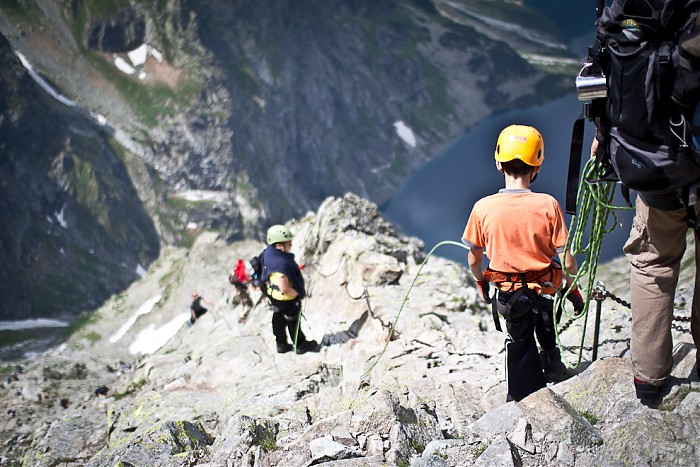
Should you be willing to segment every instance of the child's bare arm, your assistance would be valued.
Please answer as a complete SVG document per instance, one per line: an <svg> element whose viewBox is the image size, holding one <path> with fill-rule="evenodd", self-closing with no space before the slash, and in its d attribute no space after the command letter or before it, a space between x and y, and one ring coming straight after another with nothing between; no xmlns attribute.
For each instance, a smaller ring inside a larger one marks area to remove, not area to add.
<svg viewBox="0 0 700 467"><path fill-rule="evenodd" d="M482 281L484 278L482 267L483 257L483 249L479 248L470 248L468 256L468 262L470 270L474 277L478 281Z"/></svg>

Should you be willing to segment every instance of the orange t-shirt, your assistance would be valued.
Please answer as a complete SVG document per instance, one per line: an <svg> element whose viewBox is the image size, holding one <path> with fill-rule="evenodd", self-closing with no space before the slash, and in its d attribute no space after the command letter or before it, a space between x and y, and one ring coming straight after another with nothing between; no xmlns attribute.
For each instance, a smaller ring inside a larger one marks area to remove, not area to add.
<svg viewBox="0 0 700 467"><path fill-rule="evenodd" d="M490 261L489 267L497 271L515 273L544 270L550 266L553 257L564 250L567 238L567 230L562 212L558 202L552 196L542 193L534 193L527 189L502 189L499 193L482 198L475 204L464 231L462 242L471 248L483 248Z"/></svg>

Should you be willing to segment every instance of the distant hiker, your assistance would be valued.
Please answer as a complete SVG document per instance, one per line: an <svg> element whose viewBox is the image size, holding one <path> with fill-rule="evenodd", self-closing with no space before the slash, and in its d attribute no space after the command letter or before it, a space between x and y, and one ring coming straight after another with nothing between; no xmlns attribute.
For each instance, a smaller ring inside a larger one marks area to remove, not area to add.
<svg viewBox="0 0 700 467"><path fill-rule="evenodd" d="M248 307L253 307L253 302L248 291L248 286L251 280L250 276L247 273L245 264L242 259L239 258L235 267L229 276L229 281L237 290L242 303Z"/></svg>
<svg viewBox="0 0 700 467"><path fill-rule="evenodd" d="M564 264L568 273L573 274L577 271L576 259L566 250L567 230L561 209L557 201L548 194L531 192L530 187L540 170L544 157L544 143L541 134L532 126L510 125L499 134L495 154L496 167L504 176L505 188L494 194L481 199L474 205L463 235L462 240L470 249L467 262L485 301L492 304L495 324L500 332L499 314L505 318L507 331L506 348L507 400L520 400L546 386L547 379L559 380L565 377L566 370L556 343L553 301L554 287L561 288L563 275L560 264ZM577 310L582 310L584 305L580 292L572 290L568 296ZM485 251L490 260L489 268L482 270L483 255ZM493 302L489 294L489 283L494 283L496 292ZM543 350L539 354L535 337ZM552 259L558 256L559 263ZM568 276L565 287L569 287Z"/></svg>
<svg viewBox="0 0 700 467"><path fill-rule="evenodd" d="M247 273L245 265L242 259L239 258L234 269L229 276L229 282L233 285L239 290L247 290L247 286L250 281L250 278Z"/></svg>
<svg viewBox="0 0 700 467"><path fill-rule="evenodd" d="M240 257L236 263L236 266L228 277L229 283L235 287L238 292L238 295L244 305L250 308L253 306L253 300L248 292L248 284L250 284L250 277L245 268L245 264Z"/></svg>
<svg viewBox="0 0 700 467"><path fill-rule="evenodd" d="M267 245L262 255L262 274L261 278L273 312L272 319L272 328L275 336L278 353L285 353L293 349L287 338L287 331L292 342L294 341L298 329L296 354L301 354L315 349L319 346L315 340L307 340L300 326L302 306L301 301L306 295L304 278L291 250L293 234L285 225L274 225L267 230Z"/></svg>
<svg viewBox="0 0 700 467"><path fill-rule="evenodd" d="M195 291L192 291L192 301L190 306L191 314L190 321L190 325L194 324L198 319L209 310L203 306L202 303L203 302L210 305L212 304L209 302Z"/></svg>

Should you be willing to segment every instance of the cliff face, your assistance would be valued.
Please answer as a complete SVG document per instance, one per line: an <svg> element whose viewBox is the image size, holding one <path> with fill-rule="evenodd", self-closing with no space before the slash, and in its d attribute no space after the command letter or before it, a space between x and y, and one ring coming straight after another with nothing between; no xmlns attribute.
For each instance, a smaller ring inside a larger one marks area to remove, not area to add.
<svg viewBox="0 0 700 467"><path fill-rule="evenodd" d="M0 95L0 246L0 280L3 299L2 319L15 319L42 316L74 316L78 310L97 306L108 296L126 287L159 254L159 239L151 219L144 209L123 162L112 145L111 135L85 114L57 102L40 89L13 53L4 37L0 37L0 87L4 90Z"/></svg>
<svg viewBox="0 0 700 467"><path fill-rule="evenodd" d="M113 465L208 466L234 465L277 466L339 465L362 466L550 465L565 466L696 464L700 400L699 385L688 323L674 325L674 370L661 398L650 408L639 403L634 394L629 356L630 311L612 299L602 301L598 361L591 361L595 303L588 319L568 320L560 327L561 350L570 367L569 377L518 402L506 403L503 349L505 335L495 330L491 315L464 267L432 255L423 266L424 253L417 239L403 238L377 214L377 206L352 195L324 200L318 211L291 223L297 260L302 263L308 291L301 328L307 336L322 344L317 352L277 354L270 324L270 311L251 288L251 304L227 282L228 273L239 257L247 261L264 247L259 241L226 242L212 234L203 234L189 251L168 247L145 277L95 312L63 345L35 360L0 367L1 458L10 465ZM614 295L629 301L625 258L599 268L599 277ZM189 295L194 288L210 302L209 311L191 327L187 326ZM677 311L683 317L694 278L691 270L682 271Z"/></svg>
<svg viewBox="0 0 700 467"><path fill-rule="evenodd" d="M57 292L41 299L52 306L26 306L13 281L0 285L12 299L13 316L35 315L89 308L132 279L136 257L145 269L158 252L153 230L138 237L120 231L122 224L139 224L139 233L154 228L164 243L190 243L194 234L213 228L229 240L258 237L269 223L282 222L316 208L326 197L351 191L380 204L388 199L407 175L456 135L496 111L547 100L569 89L572 73L561 75L562 69L532 65L529 53L547 54L560 64L572 61L551 24L519 2L499 2L501 8L479 11L471 2L389 1L330 2L326 1L183 1L13 0L0 4L0 32L60 97L32 99L43 91L29 85L17 86L20 75L16 57L6 49L1 58L13 74L5 73L5 81L19 100L37 101L24 109L26 119L57 127L55 140L45 131L39 144L23 126L10 125L2 137L12 141L2 156L29 172L24 150L43 151L37 158L54 158L70 138L72 159L115 159L118 173L94 172L105 179L113 177L134 185L129 200L113 194L109 182L90 184L92 195L82 202L93 218L80 224L108 225L100 211L138 212L126 222L111 222L100 236L102 244L120 247L96 248L96 240L82 239L75 245L105 265L116 257L105 252L130 251L115 263L125 263L125 272L117 281L86 267L115 287L92 286L84 281L48 287L76 296L76 303L64 307ZM7 243L7 257L28 257L41 248L47 213L42 211ZM90 138L61 135L66 116L76 112L101 123L84 131L108 134L89 146ZM33 184L24 182L25 190L5 190L7 205L17 206L41 194L58 213L64 200L56 193L26 191ZM27 278L34 274L28 261L13 263L9 275ZM78 176L62 178L63 189L71 193L80 190ZM499 18L487 30L477 26L484 14ZM5 208L0 213L2 225L10 225L16 216ZM56 268L56 261L46 263L56 278L66 277ZM52 251L72 248L53 238ZM58 109L68 98L71 111ZM61 170L83 171L83 164ZM515 23L519 34L506 33ZM144 210L151 221L140 218Z"/></svg>

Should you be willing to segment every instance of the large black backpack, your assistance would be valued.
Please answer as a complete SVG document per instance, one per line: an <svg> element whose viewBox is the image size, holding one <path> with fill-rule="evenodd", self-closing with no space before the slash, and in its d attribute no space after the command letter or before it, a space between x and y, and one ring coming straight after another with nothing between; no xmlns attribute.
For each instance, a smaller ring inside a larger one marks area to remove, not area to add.
<svg viewBox="0 0 700 467"><path fill-rule="evenodd" d="M629 203L629 190L650 194L658 194L686 190L700 181L700 152L693 144L693 133L700 133L692 124L694 110L700 96L700 26L696 25L700 0L614 0L608 7L599 1L596 39L577 81L580 100L590 100L585 107L585 116L596 124L599 146L595 159L607 169L608 179L617 177L623 186L623 193ZM577 166L580 162L583 122L575 124L567 194L567 212L575 213L575 196L572 190L578 183Z"/></svg>

